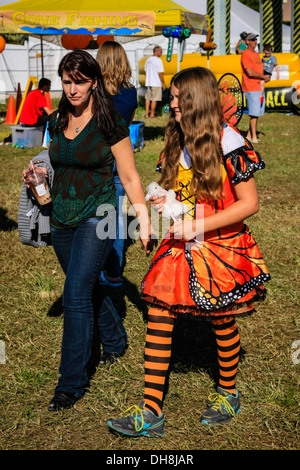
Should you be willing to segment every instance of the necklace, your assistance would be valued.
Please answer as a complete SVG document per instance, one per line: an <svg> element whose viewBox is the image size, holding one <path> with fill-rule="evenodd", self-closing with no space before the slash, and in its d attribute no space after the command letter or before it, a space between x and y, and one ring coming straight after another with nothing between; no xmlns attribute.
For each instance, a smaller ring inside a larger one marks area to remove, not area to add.
<svg viewBox="0 0 300 470"><path fill-rule="evenodd" d="M76 133L78 133L81 127L90 119L91 115L91 113L86 120L78 126L76 128L76 120L74 115L72 115L74 119L75 125L75 129Z"/></svg>

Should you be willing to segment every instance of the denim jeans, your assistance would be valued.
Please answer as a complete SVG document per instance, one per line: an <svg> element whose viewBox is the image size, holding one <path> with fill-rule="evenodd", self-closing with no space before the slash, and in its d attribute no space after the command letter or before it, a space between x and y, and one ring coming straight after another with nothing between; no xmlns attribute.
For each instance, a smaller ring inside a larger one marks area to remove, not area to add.
<svg viewBox="0 0 300 470"><path fill-rule="evenodd" d="M117 206L117 217L116 238L113 245L112 250L109 257L109 261L106 265L104 269L109 277L121 277L122 275L124 254L124 241L125 237L124 228L124 220L122 210L122 208L125 192L117 172L115 164L114 165L114 181L116 190Z"/></svg>
<svg viewBox="0 0 300 470"><path fill-rule="evenodd" d="M56 391L63 391L73 393L79 398L83 396L88 382L87 367L90 359L95 317L98 326L100 338L105 352L114 352L121 353L125 348L127 337L123 324L112 303L108 297L101 298L100 286L98 280L98 275L110 253L114 240L108 237L104 239L99 238L96 233L97 225L102 218L96 217L84 220L76 229L58 229L51 226L51 234L53 246L58 259L66 276L63 295L64 317L64 325L61 354L60 375ZM98 289L100 301L95 313L95 293Z"/></svg>

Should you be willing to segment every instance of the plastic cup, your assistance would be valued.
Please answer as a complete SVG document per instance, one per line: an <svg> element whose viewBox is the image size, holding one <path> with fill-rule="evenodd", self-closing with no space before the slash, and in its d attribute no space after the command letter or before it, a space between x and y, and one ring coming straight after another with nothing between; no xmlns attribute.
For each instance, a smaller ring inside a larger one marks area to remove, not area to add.
<svg viewBox="0 0 300 470"><path fill-rule="evenodd" d="M29 168L26 173L25 179L25 183L29 185L35 197L40 205L45 205L51 202L51 198L49 189L44 172L39 168Z"/></svg>

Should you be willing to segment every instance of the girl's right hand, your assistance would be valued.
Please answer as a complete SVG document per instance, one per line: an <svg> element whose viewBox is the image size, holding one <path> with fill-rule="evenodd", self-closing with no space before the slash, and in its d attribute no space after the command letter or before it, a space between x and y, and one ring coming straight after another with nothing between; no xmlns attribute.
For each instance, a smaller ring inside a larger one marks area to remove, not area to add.
<svg viewBox="0 0 300 470"><path fill-rule="evenodd" d="M166 202L166 196L164 195L162 196L151 196L149 200L150 200L151 205L158 213L162 213L164 209L164 206Z"/></svg>

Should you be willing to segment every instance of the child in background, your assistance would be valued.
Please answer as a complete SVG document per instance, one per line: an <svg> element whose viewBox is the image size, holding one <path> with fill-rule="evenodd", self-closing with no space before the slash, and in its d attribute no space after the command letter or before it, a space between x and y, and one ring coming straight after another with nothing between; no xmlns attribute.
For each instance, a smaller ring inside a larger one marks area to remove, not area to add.
<svg viewBox="0 0 300 470"><path fill-rule="evenodd" d="M170 114L165 136L165 146L161 160L161 178L158 184L163 184L166 190L174 188L179 200L188 204L189 211L183 220L176 221L164 238L142 283L142 293L149 306L145 353L145 387L143 400L126 411L124 417L107 420L110 429L129 436L164 436L164 415L162 411L165 385L171 359L172 335L176 318L184 317L203 318L210 321L215 334L219 367L219 380L216 393L210 395L208 409L201 415L200 422L205 425L227 422L240 411L240 398L235 382L240 352L240 340L235 316L254 312L253 302L264 299L265 291L263 284L269 280L270 276L258 247L244 220L258 211L259 205L253 173L264 168L264 162L234 127L223 122L218 85L213 73L201 66L180 71L173 78L171 83ZM151 204L161 213L165 202L164 197L151 197Z"/></svg>
<svg viewBox="0 0 300 470"><path fill-rule="evenodd" d="M264 55L262 58L264 70L264 74L266 74L272 76L272 74L275 67L276 73L276 80L279 80L279 69L276 57L272 54L273 50L271 45L269 44L264 44ZM263 103L264 95L265 82L263 79L261 82L261 104Z"/></svg>

